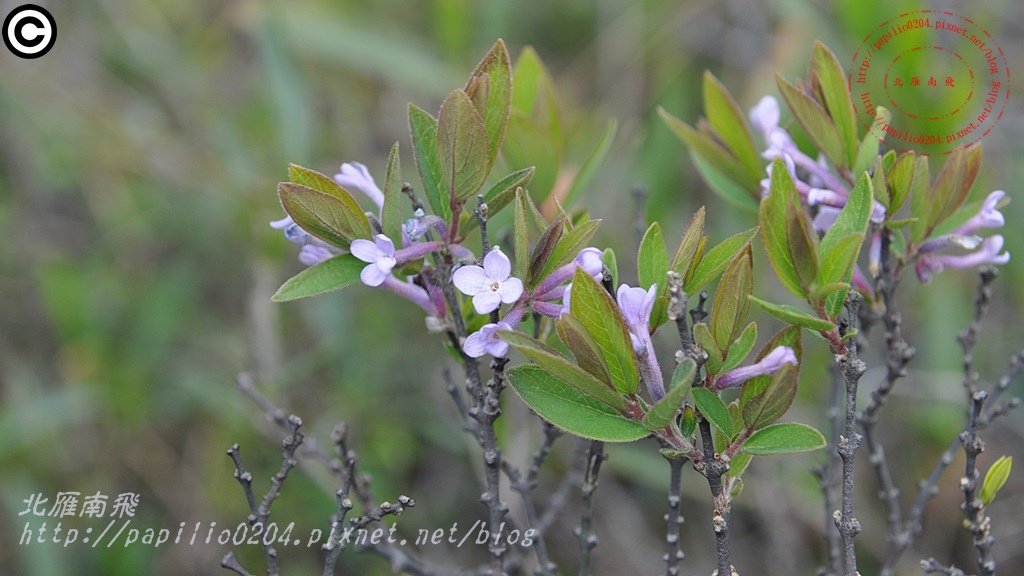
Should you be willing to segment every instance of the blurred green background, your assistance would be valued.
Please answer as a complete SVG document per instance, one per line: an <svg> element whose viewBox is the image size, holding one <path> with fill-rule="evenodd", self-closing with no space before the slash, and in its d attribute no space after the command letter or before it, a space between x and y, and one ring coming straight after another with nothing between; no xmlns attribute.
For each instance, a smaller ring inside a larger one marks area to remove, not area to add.
<svg viewBox="0 0 1024 576"><path fill-rule="evenodd" d="M553 74L567 131L566 167L579 166L610 116L621 129L582 203L604 221L597 244L619 247L620 268L628 271L635 242L632 185L648 187L648 214L676 238L692 211L707 202L712 241L753 225L753 216L731 209L700 182L686 152L653 113L659 104L688 121L700 115L700 73L711 68L746 109L774 87L775 69L790 78L804 73L814 38L826 40L846 65L861 38L881 20L922 3L782 0L509 2L464 0L263 2L246 0L94 0L87 2L43 2L59 24L57 44L44 58L24 61L0 51L0 392L0 573L33 576L76 574L213 574L227 548L214 545L112 548L19 546L26 497L63 491L140 492L138 526L176 529L181 521L235 525L247 512L224 450L236 440L261 492L278 464L280 435L234 386L236 374L248 370L268 397L305 418L307 432L325 439L337 420L346 420L380 499L407 492L419 504L399 522L399 532L471 523L485 514L478 502L478 454L457 423L440 374L446 357L412 305L361 287L303 302L272 306L269 295L299 267L294 248L266 225L281 214L274 191L291 161L332 174L341 161L363 161L381 179L390 143L401 139L406 180L414 180L404 106L411 101L433 112L498 36L506 40L514 59L525 45L534 46ZM905 493L911 492L962 423L960 358L955 336L969 315L975 275L951 270L923 290L910 278L901 286L909 338L919 351L911 378L898 387L881 428ZM822 557L820 498L809 470L825 454L755 461L736 506L735 563L743 574L812 574ZM651 444L613 449L598 493L596 575L656 573L661 565L666 467ZM975 356L987 382L1000 376L1010 355L1023 346L1024 201L1007 207L1007 246L1015 256L997 283L994 308ZM1004 187L1013 197L1024 178L1021 74L1015 74L1009 110L986 142L985 166L973 197ZM906 556L903 574L915 574L917 559L929 555L971 566L974 552L960 525L955 471L930 509L924 537ZM271 518L296 524L297 534L326 526L333 508L332 485L314 462L292 476ZM973 18L1000 42L1012 69L1024 68L1024 8L1017 0L931 2ZM1001 574L1024 574L1024 482L1016 472L993 515ZM690 470L685 474L684 572L710 574L712 553L706 489ZM871 574L886 535L867 461L861 460L862 572ZM820 349L806 367L794 418L823 425L827 359ZM504 434L508 457L523 462L540 429L510 395ZM1024 419L1016 413L991 430L983 467L1005 452L1023 464ZM567 573L575 571L574 502L548 541ZM422 555L443 565L476 565L485 549L424 548ZM280 549L285 574L318 573L318 550ZM389 574L381 559L346 551L339 574ZM540 492L550 491L572 458L571 442L564 439ZM786 299L762 264L761 294ZM259 550L246 546L238 552L249 568L260 572ZM868 390L883 376L877 367L865 376ZM667 337L658 343L668 359L674 343ZM20 2L1 2L4 14Z"/></svg>

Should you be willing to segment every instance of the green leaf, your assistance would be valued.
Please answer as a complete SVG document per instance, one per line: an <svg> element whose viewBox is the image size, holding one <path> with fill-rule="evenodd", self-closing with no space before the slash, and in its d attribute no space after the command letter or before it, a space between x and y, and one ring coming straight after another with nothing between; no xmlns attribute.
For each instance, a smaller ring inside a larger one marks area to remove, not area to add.
<svg viewBox="0 0 1024 576"><path fill-rule="evenodd" d="M700 387L691 390L696 406L708 421L724 433L727 437L732 437L734 433L732 420L727 407L719 396L714 392L706 388Z"/></svg>
<svg viewBox="0 0 1024 576"><path fill-rule="evenodd" d="M771 425L754 433L743 445L743 452L754 455L774 455L810 451L822 448L826 446L825 438L815 429L804 424L794 423L781 423Z"/></svg>
<svg viewBox="0 0 1024 576"><path fill-rule="evenodd" d="M612 381L599 350L593 340L586 331L581 322L571 314L563 314L556 322L556 329L562 341L572 353L580 367L609 386L613 386Z"/></svg>
<svg viewBox="0 0 1024 576"><path fill-rule="evenodd" d="M448 191L452 202L463 201L477 192L486 179L489 169L487 156L488 152L488 136L481 118L469 97L463 90L454 90L442 104L437 127L437 154L441 169L441 181Z"/></svg>
<svg viewBox="0 0 1024 576"><path fill-rule="evenodd" d="M852 234L839 241L839 242L821 264L821 278L826 275L843 277L844 281L826 283L818 285L812 294L812 298L824 298L826 312L831 318L835 318L841 310L845 302L849 287L849 281L863 242L863 234ZM845 272L841 266L846 266Z"/></svg>
<svg viewBox="0 0 1024 576"><path fill-rule="evenodd" d="M502 179L490 188L484 195L484 199L488 206L488 216L492 217L497 214L514 200L516 189L521 187L525 189L533 178L535 170L532 166L514 172ZM471 219L467 224L470 222L475 222L475 219Z"/></svg>
<svg viewBox="0 0 1024 576"><path fill-rule="evenodd" d="M837 128L846 153L842 166L853 167L857 151L857 131L856 116L847 81L847 77L834 53L819 40L815 45L812 58L812 68L821 90L829 114Z"/></svg>
<svg viewBox="0 0 1024 576"><path fill-rule="evenodd" d="M756 227L727 238L704 254L694 270L692 277L685 282L684 289L687 293L694 294L715 280L718 276L722 274L729 262L742 250L758 231Z"/></svg>
<svg viewBox="0 0 1024 576"><path fill-rule="evenodd" d="M650 225L643 237L639 247L637 264L638 268L639 287L646 289L655 283L658 287L657 294L663 294L665 290L669 265L668 255L664 240L659 223L655 222Z"/></svg>
<svg viewBox="0 0 1024 576"><path fill-rule="evenodd" d="M299 226L312 235L324 241L339 247L347 247L352 240L360 237L369 238L369 234L354 231L358 221L357 214L346 204L334 196L322 193L301 185L290 183L279 183L278 188L278 195L283 208ZM358 215L365 219L365 215L360 212Z"/></svg>
<svg viewBox="0 0 1024 576"><path fill-rule="evenodd" d="M914 183L915 173L915 154L911 151L900 155L890 168L885 169L886 185L889 191L889 199L887 216L891 218L895 217L909 196Z"/></svg>
<svg viewBox="0 0 1024 576"><path fill-rule="evenodd" d="M370 238L372 234L369 222L360 206L351 194L331 178L320 173L294 164L289 164L289 178L291 182L333 197L340 201L345 207L345 219L348 223L347 228L352 231L353 238Z"/></svg>
<svg viewBox="0 0 1024 576"><path fill-rule="evenodd" d="M710 71L705 71L703 78L703 96L705 113L711 126L715 133L753 178L759 178L762 173L762 163L759 152L756 147L745 115L728 91Z"/></svg>
<svg viewBox="0 0 1024 576"><path fill-rule="evenodd" d="M680 431L683 437L688 439L692 437L697 425L696 418L696 411L694 407L689 405L685 405L682 410L682 415L680 419Z"/></svg>
<svg viewBox="0 0 1024 576"><path fill-rule="evenodd" d="M691 150L690 157L704 182L717 194L732 205L747 212L754 212L758 209L759 187L755 185L737 183L699 154Z"/></svg>
<svg viewBox="0 0 1024 576"><path fill-rule="evenodd" d="M872 186L870 179L866 173L861 173L850 193L847 203L838 216L836 221L821 240L819 248L819 256L822 261L828 259L835 248L850 235L860 235L863 239L872 212L873 202ZM846 269L849 267L845 264L833 267L832 275L827 275L824 271L819 279L824 283L847 281Z"/></svg>
<svg viewBox="0 0 1024 576"><path fill-rule="evenodd" d="M660 400L648 411L643 420L644 426L650 430L657 430L665 427L672 423L692 385L693 378L696 372L696 363L691 359L686 357L676 368L672 377L672 385L664 397Z"/></svg>
<svg viewBox="0 0 1024 576"><path fill-rule="evenodd" d="M986 473L982 486L980 494L980 498L983 504L987 506L991 504L999 491L1003 487L1007 481L1011 472L1012 464L1012 457L1004 455L995 461Z"/></svg>
<svg viewBox="0 0 1024 576"><path fill-rule="evenodd" d="M926 238L929 232L928 225L928 213L930 206L930 201L931 190L929 160L927 155L917 156L914 167L914 174L911 189L911 217L916 219L912 228L912 241L918 242Z"/></svg>
<svg viewBox="0 0 1024 576"><path fill-rule="evenodd" d="M725 361L718 372L724 373L738 366L748 355L756 342L757 336L757 327L755 322L750 322L743 331L738 338L729 345Z"/></svg>
<svg viewBox="0 0 1024 576"><path fill-rule="evenodd" d="M827 331L835 327L831 322L803 312L791 306L787 305L774 304L760 299L752 295L748 297L752 302L766 311L770 315L788 323L802 326L815 331Z"/></svg>
<svg viewBox="0 0 1024 576"><path fill-rule="evenodd" d="M528 287L533 288L542 278L541 273L556 247L563 234L565 227L565 218L562 214L554 219L543 233L535 246L531 255L530 265L526 279Z"/></svg>
<svg viewBox="0 0 1024 576"><path fill-rule="evenodd" d="M285 302L322 294L347 287L358 282L362 269L367 265L353 256L347 254L333 257L325 261L304 270L286 281L270 299L275 302Z"/></svg>
<svg viewBox="0 0 1024 576"><path fill-rule="evenodd" d="M617 393L610 387L586 371L561 356L558 352L539 341L521 333L508 331L499 332L500 337L546 371L564 383L569 385L586 395L620 411L626 407L622 396Z"/></svg>
<svg viewBox="0 0 1024 576"><path fill-rule="evenodd" d="M572 184L563 202L564 206L571 207L573 203L591 182L598 169L602 166L617 133L617 123L616 119L610 119L603 135L602 135L573 179Z"/></svg>
<svg viewBox="0 0 1024 576"><path fill-rule="evenodd" d="M616 255L612 248L606 248L603 253L602 260L609 271L611 275L611 284L614 285L619 278Z"/></svg>
<svg viewBox="0 0 1024 576"><path fill-rule="evenodd" d="M682 277L686 277L685 276L696 253L698 244L700 239L703 235L705 219L705 208L702 206L692 217L683 232L680 241L679 245L673 257L669 268L677 273Z"/></svg>
<svg viewBox="0 0 1024 576"><path fill-rule="evenodd" d="M565 231L538 277L542 279L559 267L574 260L581 250L587 246L602 220L588 220L575 226L570 230Z"/></svg>
<svg viewBox="0 0 1024 576"><path fill-rule="evenodd" d="M659 113L666 124L674 134L688 146L691 152L702 159L725 179L734 183L739 189L748 191L747 195L752 196L756 193L759 177L751 174L743 164L716 140L714 136L696 129L659 107Z"/></svg>
<svg viewBox="0 0 1024 576"><path fill-rule="evenodd" d="M485 172L489 172L501 148L510 115L512 98L512 75L509 55L503 40L499 39L480 62L472 74L464 89L474 102L482 100L484 106L477 106L477 110L483 121L488 145L488 159Z"/></svg>
<svg viewBox="0 0 1024 576"><path fill-rule="evenodd" d="M885 107L877 106L875 117L864 138L861 142L853 166L853 173L858 174L866 171L870 169L878 156L880 143L885 134L884 128L890 120L892 115Z"/></svg>
<svg viewBox="0 0 1024 576"><path fill-rule="evenodd" d="M525 279L528 267L529 241L529 232L528 213L531 207L527 204L532 202L523 189L519 188L516 192L516 201L513 232L514 252L514 276Z"/></svg>
<svg viewBox="0 0 1024 576"><path fill-rule="evenodd" d="M866 173L861 173L849 196L847 203L838 216L836 221L822 239L818 249L820 265L817 281L819 285L826 285L849 282L866 233L869 221L874 206L871 181ZM847 291L842 289L829 296L826 308L829 315L835 317L843 305Z"/></svg>
<svg viewBox="0 0 1024 576"><path fill-rule="evenodd" d="M442 174L441 165L437 155L437 120L427 112L411 103L408 108L408 115L415 160L425 195L434 214L449 222L451 218L451 209Z"/></svg>
<svg viewBox="0 0 1024 576"><path fill-rule="evenodd" d="M808 214L797 206L788 211L786 224L787 244L790 259L796 271L803 292L807 293L818 278L818 236L813 230Z"/></svg>
<svg viewBox="0 0 1024 576"><path fill-rule="evenodd" d="M724 353L719 347L713 336L709 327L706 323L701 322L694 325L693 330L694 339L697 345L704 349L708 356L705 366L709 374L715 375L722 371Z"/></svg>
<svg viewBox="0 0 1024 576"><path fill-rule="evenodd" d="M835 165L845 166L848 164L843 137L836 125L825 110L816 102L804 93L785 80L781 75L776 74L776 81L779 88L790 109L807 134Z"/></svg>
<svg viewBox="0 0 1024 576"><path fill-rule="evenodd" d="M389 155L383 192L384 198L381 219L381 225L384 234L395 241L399 241L402 237L402 217L401 204L402 200L401 189L402 185L399 152L399 142L395 142Z"/></svg>
<svg viewBox="0 0 1024 576"><path fill-rule="evenodd" d="M581 269L577 268L573 282L570 311L582 324L597 346L601 354L609 374L616 389L623 394L633 394L638 387L639 375L629 333L616 305L602 286Z"/></svg>
<svg viewBox="0 0 1024 576"><path fill-rule="evenodd" d="M514 166L536 166L532 190L539 202L547 197L551 191L560 167L563 151L562 134L553 82L543 64L533 49L527 45L518 57L513 72L512 112L507 130L503 154L508 164Z"/></svg>
<svg viewBox="0 0 1024 576"><path fill-rule="evenodd" d="M799 377L799 370L797 366L787 365L771 375L756 377L744 383L740 398L740 404L745 425L753 429L758 429L773 423L784 415L794 401L797 390Z"/></svg>
<svg viewBox="0 0 1024 576"><path fill-rule="evenodd" d="M749 301L747 297L751 294L753 273L752 248L748 242L744 248L731 260L716 291L711 317L711 325L712 333L721 350L727 350L732 342L737 337L744 322L749 308Z"/></svg>
<svg viewBox="0 0 1024 576"><path fill-rule="evenodd" d="M769 196L760 203L759 220L762 236L762 241L770 263L783 286L792 293L802 299L806 297L806 292L803 288L790 254L788 236L788 213L799 208L796 189L788 170L782 159L776 158L772 165Z"/></svg>
<svg viewBox="0 0 1024 576"><path fill-rule="evenodd" d="M585 395L535 364L513 367L505 373L508 381L525 403L544 419L572 434L585 438L609 442L630 442L649 436L649 431L639 422L626 418L607 405Z"/></svg>

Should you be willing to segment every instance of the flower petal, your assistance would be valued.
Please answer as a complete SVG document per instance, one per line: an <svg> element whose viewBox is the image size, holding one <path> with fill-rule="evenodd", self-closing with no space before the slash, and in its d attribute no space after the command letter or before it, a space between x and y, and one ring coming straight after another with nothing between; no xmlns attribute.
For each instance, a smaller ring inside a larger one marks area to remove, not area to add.
<svg viewBox="0 0 1024 576"><path fill-rule="evenodd" d="M494 280L503 281L510 277L511 271L511 263L507 256L496 246L484 257L483 263L483 267L489 277Z"/></svg>
<svg viewBox="0 0 1024 576"><path fill-rule="evenodd" d="M356 239L351 242L350 247L350 253L359 259L365 262L376 262L379 257L383 256L380 250L375 243L365 239Z"/></svg>
<svg viewBox="0 0 1024 576"><path fill-rule="evenodd" d="M487 353L487 336L484 332L485 327L469 335L466 339L463 345L463 350L469 357L478 358Z"/></svg>
<svg viewBox="0 0 1024 576"><path fill-rule="evenodd" d="M495 335L493 338L488 341L486 349L489 354L497 358L500 358L506 356L509 348L509 344Z"/></svg>
<svg viewBox="0 0 1024 576"><path fill-rule="evenodd" d="M392 240L385 235L381 234L376 235L374 240L376 247L380 250L382 254L389 256L394 256L396 251Z"/></svg>
<svg viewBox="0 0 1024 576"><path fill-rule="evenodd" d="M508 304L515 302L520 298L524 290L522 281L519 278L511 277L502 282L498 291L502 302Z"/></svg>
<svg viewBox="0 0 1024 576"><path fill-rule="evenodd" d="M454 271L452 280L457 289L464 294L472 296L485 291L490 291L491 280L480 266L474 265L465 265Z"/></svg>
<svg viewBox="0 0 1024 576"><path fill-rule="evenodd" d="M480 314L487 314L497 309L501 303L501 295L497 292L489 290L485 290L477 293L472 298L475 310Z"/></svg>
<svg viewBox="0 0 1024 576"><path fill-rule="evenodd" d="M361 280L366 286L376 287L381 285L389 274L389 273L382 270L377 263L371 263L364 267L360 275Z"/></svg>
<svg viewBox="0 0 1024 576"><path fill-rule="evenodd" d="M271 221L270 226L274 229L284 229L293 224L294 222L291 216L287 215L285 217L279 220Z"/></svg>

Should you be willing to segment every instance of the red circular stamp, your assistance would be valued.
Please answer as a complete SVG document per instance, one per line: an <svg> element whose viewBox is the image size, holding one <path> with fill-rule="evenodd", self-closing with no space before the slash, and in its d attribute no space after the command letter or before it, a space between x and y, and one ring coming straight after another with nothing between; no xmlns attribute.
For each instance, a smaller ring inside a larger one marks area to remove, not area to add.
<svg viewBox="0 0 1024 576"><path fill-rule="evenodd" d="M875 119L877 105L889 109L891 116L888 121L880 124L885 142L897 150L913 150L922 154L943 154L980 140L989 134L1003 116L1010 93L1010 73L1004 53L990 33L971 19L948 11L922 10L902 14L883 22L866 36L853 56L849 77L850 87L859 120L869 129Z"/></svg>

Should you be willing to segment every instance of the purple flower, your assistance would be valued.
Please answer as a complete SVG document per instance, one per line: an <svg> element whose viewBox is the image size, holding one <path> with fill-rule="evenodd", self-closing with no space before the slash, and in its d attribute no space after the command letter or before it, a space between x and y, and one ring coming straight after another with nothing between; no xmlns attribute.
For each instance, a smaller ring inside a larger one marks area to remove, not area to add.
<svg viewBox="0 0 1024 576"><path fill-rule="evenodd" d="M772 374L780 370L786 365L797 365L798 361L792 348L784 346L778 346L761 360L754 364L736 368L718 377L714 385L717 390L741 385L748 380L755 377Z"/></svg>
<svg viewBox="0 0 1024 576"><path fill-rule="evenodd" d="M479 330L469 335L464 342L463 349L467 355L474 358L478 358L486 354L496 357L503 357L508 353L509 344L499 337L498 332L503 330L512 331L513 329L511 325L503 321L496 323L489 323L485 325Z"/></svg>
<svg viewBox="0 0 1024 576"><path fill-rule="evenodd" d="M400 281L389 273L385 275L380 286L387 289L419 306L431 316L439 318L443 317L445 309L442 301L439 308L438 303L434 300L424 288L408 280L404 281Z"/></svg>
<svg viewBox="0 0 1024 576"><path fill-rule="evenodd" d="M335 255L327 248L309 243L304 245L299 252L298 258L301 263L309 267L319 264L329 259Z"/></svg>
<svg viewBox="0 0 1024 576"><path fill-rule="evenodd" d="M562 294L562 305L559 316L570 313L571 311L571 290L573 283L570 283L566 285Z"/></svg>
<svg viewBox="0 0 1024 576"><path fill-rule="evenodd" d="M340 168L340 172L334 176L335 181L343 187L350 190L358 190L370 199L378 208L382 208L384 200L383 194L375 182L372 176L364 164L357 162L343 163Z"/></svg>
<svg viewBox="0 0 1024 576"><path fill-rule="evenodd" d="M778 125L780 118L780 110L778 102L773 96L767 95L760 99L756 105L749 110L749 118L752 125L764 135L767 137Z"/></svg>
<svg viewBox="0 0 1024 576"><path fill-rule="evenodd" d="M464 265L453 273L453 283L462 293L472 297L475 310L480 314L490 313L498 308L501 303L512 303L517 301L523 293L523 284L521 280L511 276L511 263L496 245L484 258L483 267L475 265Z"/></svg>
<svg viewBox="0 0 1024 576"><path fill-rule="evenodd" d="M915 268L920 281L926 283L930 282L933 274L941 272L946 268L969 268L986 264L1001 265L1010 261L1010 253L1001 251L1005 240L1001 235L995 235L985 239L980 248L973 252L965 255L931 254L922 255Z"/></svg>
<svg viewBox="0 0 1024 576"><path fill-rule="evenodd" d="M358 239L351 241L350 252L360 260L369 263L362 271L360 276L362 283L373 287L380 286L389 275L397 263L396 252L393 242L386 236L382 234L378 234L373 242L365 239Z"/></svg>
<svg viewBox="0 0 1024 576"><path fill-rule="evenodd" d="M637 287L631 287L621 284L616 294L619 307L631 333L636 338L649 337L649 320L656 298L657 286L653 285L647 290ZM634 338L634 348L638 341Z"/></svg>
<svg viewBox="0 0 1024 576"><path fill-rule="evenodd" d="M286 239L295 244L302 246L298 257L301 263L308 267L313 266L344 252L309 234L288 216L282 219L270 222L271 228L282 230Z"/></svg>
<svg viewBox="0 0 1024 576"><path fill-rule="evenodd" d="M816 232L825 232L831 228L835 223L841 210L840 209L828 206L820 206L818 211L813 221L813 226Z"/></svg>
<svg viewBox="0 0 1024 576"><path fill-rule="evenodd" d="M1005 223L1005 219L1002 213L998 209L998 205L1007 194L1001 190L997 190L989 194L986 198L981 209L965 223L953 233L961 235L970 235L983 228L995 228L1002 227Z"/></svg>
<svg viewBox="0 0 1024 576"><path fill-rule="evenodd" d="M546 301L556 300L562 297L561 285L573 276L577 267L581 268L589 275L599 282L603 281L603 273L604 265L602 260L603 252L593 247L586 247L579 252L572 262L567 263L552 272L538 284L533 292L535 299Z"/></svg>
<svg viewBox="0 0 1024 576"><path fill-rule="evenodd" d="M932 238L922 243L918 249L919 254L924 254L941 250L953 246L959 247L968 250L974 250L980 245L983 239L981 236L973 235L963 235L952 233Z"/></svg>
<svg viewBox="0 0 1024 576"><path fill-rule="evenodd" d="M632 344L637 358L640 375L647 387L649 394L655 402L665 396L663 377L655 355L653 344L650 334L649 322L657 294L657 286L653 285L647 290L622 284L617 291L617 299L620 310L629 330Z"/></svg>

